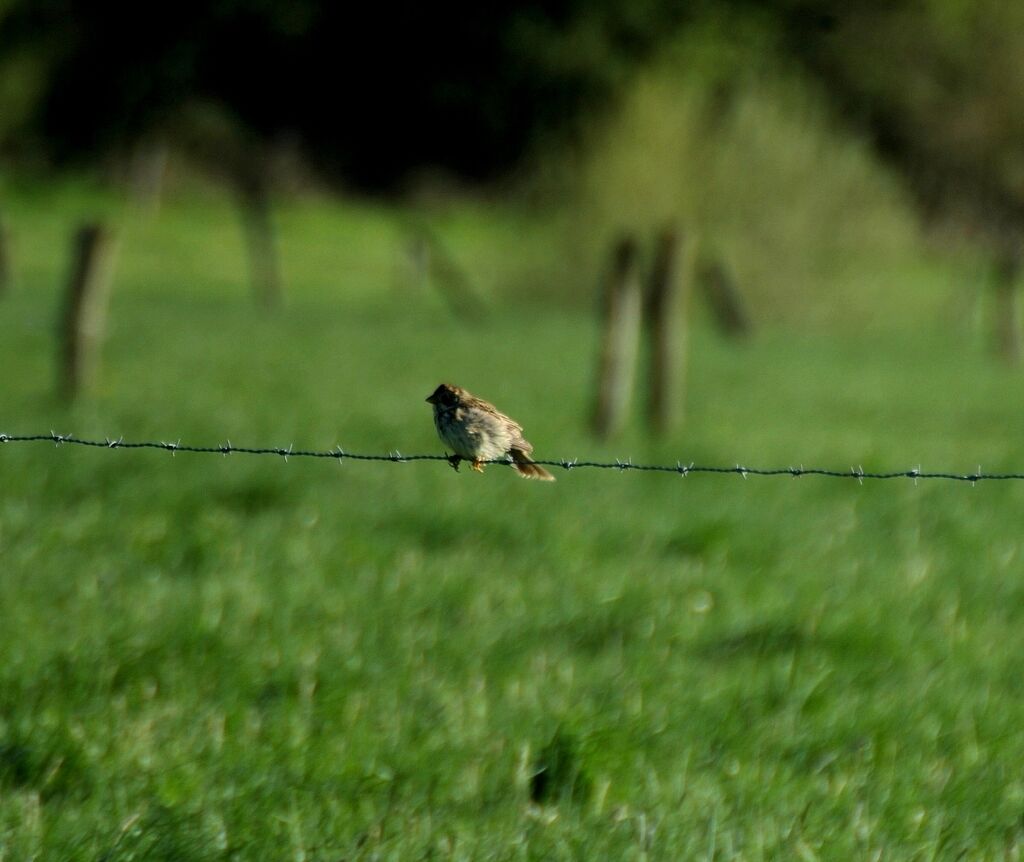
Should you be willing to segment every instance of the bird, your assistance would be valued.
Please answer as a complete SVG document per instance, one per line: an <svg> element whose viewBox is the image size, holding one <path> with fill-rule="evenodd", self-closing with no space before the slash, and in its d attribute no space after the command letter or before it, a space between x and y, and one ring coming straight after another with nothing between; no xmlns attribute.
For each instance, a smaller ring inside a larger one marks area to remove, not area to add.
<svg viewBox="0 0 1024 862"><path fill-rule="evenodd" d="M425 401L432 404L435 426L441 441L456 453L448 459L456 471L462 459L470 461L472 470L483 472L484 462L510 457L512 465L522 477L554 482L556 477L529 457L534 447L523 437L522 426L498 410L490 403L473 395L461 387L441 383Z"/></svg>

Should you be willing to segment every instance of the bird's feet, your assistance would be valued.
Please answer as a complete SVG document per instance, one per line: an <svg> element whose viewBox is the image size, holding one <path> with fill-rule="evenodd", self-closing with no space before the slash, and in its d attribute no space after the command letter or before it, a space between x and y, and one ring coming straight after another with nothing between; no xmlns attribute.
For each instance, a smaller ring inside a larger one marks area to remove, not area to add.
<svg viewBox="0 0 1024 862"><path fill-rule="evenodd" d="M456 454L451 454L447 459L449 464L455 472L459 472L459 467L462 460L462 457Z"/></svg>
<svg viewBox="0 0 1024 862"><path fill-rule="evenodd" d="M483 463L480 459L473 459L471 465L471 469L477 472L482 473L484 472Z"/></svg>

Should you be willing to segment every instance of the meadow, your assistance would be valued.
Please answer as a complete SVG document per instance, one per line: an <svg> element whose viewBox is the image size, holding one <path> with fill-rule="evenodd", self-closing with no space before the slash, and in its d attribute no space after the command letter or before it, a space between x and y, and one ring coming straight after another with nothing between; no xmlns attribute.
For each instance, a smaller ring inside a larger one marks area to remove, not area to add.
<svg viewBox="0 0 1024 862"><path fill-rule="evenodd" d="M503 466L456 474L443 463L358 463L0 445L0 860L166 860L547 859L1017 859L1024 844L1024 530L1024 484L652 475L609 471L558 471L556 484L524 482ZM535 280L520 251L544 244L544 223L504 211L452 209L439 220L446 237L488 287L491 314L469 326L401 276L402 242L395 213L384 205L293 201L278 211L288 303L278 315L260 314L247 294L243 247L228 203L216 197L169 201L156 217L126 219L98 388L71 408L53 398L53 333L70 227L81 215L116 206L85 187L11 192L5 202L16 242L16 282L0 302L0 431L304 448L441 453L424 399L441 380L459 382L522 421L539 457L877 469L1022 470L1024 377L994 360L955 297L960 272L915 257L869 297L880 326L764 324L747 343L725 342L700 312L693 323L686 424L668 439L651 440L637 418L621 440L599 445L585 433L597 334L590 302L544 301L544 283L503 287L494 272Z"/></svg>

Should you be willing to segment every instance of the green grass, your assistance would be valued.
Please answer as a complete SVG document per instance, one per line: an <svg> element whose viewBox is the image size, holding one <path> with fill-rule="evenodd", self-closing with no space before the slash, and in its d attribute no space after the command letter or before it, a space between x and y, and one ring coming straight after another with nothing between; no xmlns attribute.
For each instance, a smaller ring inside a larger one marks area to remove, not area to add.
<svg viewBox="0 0 1024 862"><path fill-rule="evenodd" d="M456 475L443 464L367 464L6 445L0 453L0 860L681 859L1014 859L1024 841L1022 486L752 478L561 472L555 485L521 482L505 468ZM296 203L280 213L290 302L281 316L264 317L249 306L238 230L222 202L172 203L155 222L127 225L99 389L70 410L52 400L51 333L73 204L22 194L7 208L20 253L17 288L0 302L0 430L260 445L439 452L424 398L442 378L463 383L521 419L540 456L884 468L1021 469L1024 379L992 362L969 332L924 318L881 333L764 331L746 345L725 344L700 322L693 335L687 427L668 441L650 441L636 422L615 445L597 445L584 432L596 331L588 314L494 297L495 315L472 329L455 322L436 299L396 286L392 264L402 248L389 210ZM499 249L516 219L482 210L476 219L452 216L457 254L462 222ZM923 274L906 289L934 290Z"/></svg>

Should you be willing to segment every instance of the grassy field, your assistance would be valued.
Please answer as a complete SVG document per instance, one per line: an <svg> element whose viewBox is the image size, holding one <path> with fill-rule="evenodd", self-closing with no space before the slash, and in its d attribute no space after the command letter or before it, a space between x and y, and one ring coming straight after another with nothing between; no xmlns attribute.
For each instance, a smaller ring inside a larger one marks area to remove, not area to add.
<svg viewBox="0 0 1024 862"><path fill-rule="evenodd" d="M683 859L1016 859L1024 842L1024 556L1024 486L655 475L598 471L559 472L555 485L522 482L504 467L456 475L443 464L365 464L0 445L0 861L26 860ZM439 453L424 396L446 379L488 396L523 422L539 456L733 464L974 470L1022 469L1024 378L992 362L971 331L928 317L878 331L766 329L745 345L725 344L701 322L692 336L688 425L671 440L650 441L637 423L614 445L597 445L583 431L596 333L588 313L495 295L493 315L471 328L454 321L436 298L395 285L400 236L387 209L295 204L280 213L290 301L280 316L259 315L248 300L241 243L222 201L180 204L126 227L99 389L72 409L53 401L52 331L69 225L96 202L65 189L59 199L17 195L7 207L19 260L17 285L0 303L0 431L255 445ZM458 217L497 249L519 222ZM923 263L901 290L934 290Z"/></svg>

